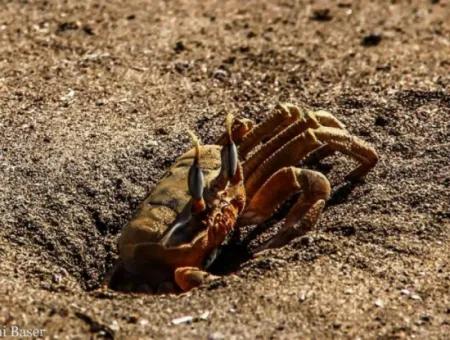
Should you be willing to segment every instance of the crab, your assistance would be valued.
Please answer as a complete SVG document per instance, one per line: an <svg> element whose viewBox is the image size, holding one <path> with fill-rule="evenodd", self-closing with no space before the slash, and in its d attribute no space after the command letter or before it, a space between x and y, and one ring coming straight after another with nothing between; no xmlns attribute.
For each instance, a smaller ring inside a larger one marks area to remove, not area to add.
<svg viewBox="0 0 450 340"><path fill-rule="evenodd" d="M296 193L301 193L288 212L279 231L256 249L255 254L285 245L313 229L330 195L331 190L329 180L321 173L313 170L296 167L305 158L319 160L337 151L349 156L358 162L358 166L347 175L346 180L359 181L377 164L378 156L374 148L359 138L350 134L339 120L327 111L308 111L291 104L277 104L267 119L256 125L251 120L236 118L229 114L226 120L226 130L213 145L202 145L192 133L194 147L179 158L140 205L132 218L123 229L118 244L119 258L114 270L108 278L110 284L121 290L130 290L137 285L145 291L157 292L187 291L217 277L207 272L207 261L233 231L247 225L258 225L269 219L283 203Z"/></svg>

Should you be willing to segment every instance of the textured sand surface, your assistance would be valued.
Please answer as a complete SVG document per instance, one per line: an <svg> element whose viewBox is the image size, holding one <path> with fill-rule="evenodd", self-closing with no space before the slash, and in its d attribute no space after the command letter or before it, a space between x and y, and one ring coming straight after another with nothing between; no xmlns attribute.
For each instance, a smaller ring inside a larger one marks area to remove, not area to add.
<svg viewBox="0 0 450 340"><path fill-rule="evenodd" d="M343 1L319 4L305 1L74 1L7 1L0 1L0 329L9 332L14 324L24 329L44 329L47 337L70 338L102 337L195 338L399 338L446 339L450 331L450 164L450 3L446 1ZM152 296L94 292L116 257L116 240L126 220L171 163L190 145L185 127L193 129L208 143L223 130L222 122L226 111L261 122L278 101L287 101L310 108L330 110L355 134L377 147L381 160L364 182L346 193L341 176L353 166L349 158L339 155L326 160L317 168L328 175L336 191L315 232L259 259L246 262L238 272L183 296ZM173 318L193 316L193 323L172 324Z"/></svg>

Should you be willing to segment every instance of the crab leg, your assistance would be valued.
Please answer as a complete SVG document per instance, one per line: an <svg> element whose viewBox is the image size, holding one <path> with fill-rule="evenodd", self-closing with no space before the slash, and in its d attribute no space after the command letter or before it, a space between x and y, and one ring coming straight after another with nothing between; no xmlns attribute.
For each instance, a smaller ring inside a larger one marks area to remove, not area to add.
<svg viewBox="0 0 450 340"><path fill-rule="evenodd" d="M254 172L257 167L264 162L265 158L266 159L291 140L302 133L308 128L315 127L314 122L310 120L309 121L301 119L293 123L285 129L265 143L261 148L247 159L243 165L244 173L244 178L248 178L250 174Z"/></svg>
<svg viewBox="0 0 450 340"><path fill-rule="evenodd" d="M290 226L288 224L284 225L282 229L274 236L265 243L256 249L255 248L254 254L256 255L261 252L268 249L277 248L281 247L287 244L294 239L304 235L311 230L316 224L325 205L325 200L319 200L315 203L309 207L308 211L304 214L298 216L297 223ZM294 210L292 212L291 217L297 217Z"/></svg>
<svg viewBox="0 0 450 340"><path fill-rule="evenodd" d="M362 140L349 134L346 130L339 128L318 125L313 115L303 120L296 122L268 142L257 152L244 163L244 176L247 175L246 186L248 198L250 199L258 188L276 171L285 166L295 165L307 155L312 152L313 157L321 159L337 150L353 158L361 164L345 177L348 180L356 180L364 176L374 167L378 160L378 156L375 149ZM296 138L291 139L295 134L300 132ZM303 133L300 131L307 128ZM314 126L314 128L308 128L310 126ZM261 164L258 169L258 164Z"/></svg>
<svg viewBox="0 0 450 340"><path fill-rule="evenodd" d="M239 225L259 224L270 218L279 207L283 203L296 192L303 191L297 203L292 209L298 211L295 215L301 215L306 213L310 206L319 200L327 200L331 191L329 182L324 175L319 172L290 166L281 168L270 177L253 196L244 212L239 219ZM291 211L287 218L286 223L292 224Z"/></svg>
<svg viewBox="0 0 450 340"><path fill-rule="evenodd" d="M312 112L312 114L322 126L326 126L331 127L338 128L346 131L345 125L336 118L328 111L321 110ZM318 162L324 158L333 155L335 151L328 145L324 145L319 148L311 153L305 160L306 164L313 164Z"/></svg>
<svg viewBox="0 0 450 340"><path fill-rule="evenodd" d="M351 157L361 164L346 176L346 180L356 180L363 177L374 167L378 160L378 155L374 148L369 145L364 141L355 136L350 135L347 131L336 128L322 126L314 130L314 133L319 140L329 146L333 150L338 151Z"/></svg>
<svg viewBox="0 0 450 340"><path fill-rule="evenodd" d="M275 111L265 120L256 126L245 135L242 141L239 146L239 154L242 159L245 159L248 153L257 145L262 141L276 134L283 129L295 121L299 119L299 117L295 112L291 112L288 107L280 104L275 107Z"/></svg>
<svg viewBox="0 0 450 340"><path fill-rule="evenodd" d="M290 112L291 117L295 117L292 123L285 128L276 130L273 137L268 141L255 153L248 159L246 161L244 165L244 177L246 178L266 159L278 149L295 137L303 132L308 128L318 129L321 125L341 129L345 131L345 126L329 112L325 111L305 112L301 112L299 108L293 105L287 104L283 106L282 105L280 110L284 110ZM324 145L323 147L319 148L313 153L315 157L311 159L323 158L335 152L331 149ZM242 146L241 144L240 149L241 151Z"/></svg>
<svg viewBox="0 0 450 340"><path fill-rule="evenodd" d="M258 224L263 222L270 218L279 206L295 193L301 191L301 194L297 201L290 210L286 218L281 231L268 242L264 247L272 247L281 246L288 242L292 239L305 233L313 228L327 199L329 198L331 190L329 182L323 174L315 171L291 167L283 167L273 174L262 186L251 199L248 206L242 215L239 220L239 225Z"/></svg>
<svg viewBox="0 0 450 340"><path fill-rule="evenodd" d="M218 276L209 273L202 270L197 267L181 267L176 269L174 275L174 279L177 285L184 291L188 291L203 284L219 278Z"/></svg>
<svg viewBox="0 0 450 340"><path fill-rule="evenodd" d="M323 159L332 155L336 152L335 151L330 145L326 144L321 146L320 147L309 154L304 161L304 164L309 165L310 165L316 164Z"/></svg>
<svg viewBox="0 0 450 340"><path fill-rule="evenodd" d="M344 130L346 129L344 124L341 122L329 112L324 110L320 110L318 111L314 111L310 112L310 115L314 116L321 125L331 127L338 128ZM295 109L299 109L295 107L294 105Z"/></svg>
<svg viewBox="0 0 450 340"><path fill-rule="evenodd" d="M269 157L256 169L249 175L245 183L248 200L251 199L256 192L272 174L283 167L295 165L309 153L318 148L321 144L315 135L312 129L307 129L307 130L294 138Z"/></svg>
<svg viewBox="0 0 450 340"><path fill-rule="evenodd" d="M235 143L238 144L241 142L246 134L253 129L254 123L252 120L244 118L236 118L233 123L232 130L232 138ZM227 130L216 140L215 144L218 145L223 145L227 144L229 139Z"/></svg>
<svg viewBox="0 0 450 340"><path fill-rule="evenodd" d="M317 127L320 125L344 129L345 129L345 125L327 111L321 110L317 111L303 112L296 106L291 104L278 104L275 108L275 112L262 122L255 127L245 135L239 147L239 153L242 158L245 159L250 150L263 141L278 134L291 124L303 119L307 120L311 127Z"/></svg>

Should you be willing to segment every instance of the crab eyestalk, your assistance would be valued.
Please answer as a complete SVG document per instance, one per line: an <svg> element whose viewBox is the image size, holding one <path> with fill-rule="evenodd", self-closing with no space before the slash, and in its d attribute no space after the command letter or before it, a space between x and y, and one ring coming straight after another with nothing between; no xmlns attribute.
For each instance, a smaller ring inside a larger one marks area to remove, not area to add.
<svg viewBox="0 0 450 340"><path fill-rule="evenodd" d="M240 180L240 176L236 176L238 169L238 153L237 148L233 140L232 131L232 126L234 118L232 114L228 114L225 121L226 125L226 139L223 146L221 150L221 167L219 175L215 178L212 185L213 191L216 193L222 190L227 186L228 182L234 184Z"/></svg>
<svg viewBox="0 0 450 340"><path fill-rule="evenodd" d="M226 126L228 138L228 143L224 145L221 152L222 162L222 168L226 168L227 175L229 180L235 176L238 164L238 155L237 148L232 138L232 126L234 117L230 112L226 118Z"/></svg>
<svg viewBox="0 0 450 340"><path fill-rule="evenodd" d="M195 150L195 154L193 163L189 169L188 178L188 186L189 192L192 197L192 213L198 213L202 211L206 208L205 202L203 197L204 187L204 176L201 168L199 163L200 157L200 142L198 138L192 131L188 131L193 143Z"/></svg>

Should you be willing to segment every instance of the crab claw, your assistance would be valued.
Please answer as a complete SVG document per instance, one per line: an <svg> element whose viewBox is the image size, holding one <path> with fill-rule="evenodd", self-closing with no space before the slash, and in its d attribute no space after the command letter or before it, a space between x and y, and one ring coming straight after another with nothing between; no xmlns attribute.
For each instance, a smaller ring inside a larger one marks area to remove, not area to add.
<svg viewBox="0 0 450 340"><path fill-rule="evenodd" d="M188 177L188 186L189 192L193 199L192 208L192 213L198 213L206 209L206 207L203 195L205 185L203 172L199 164L200 152L200 143L198 137L196 137L194 133L190 131L188 131L193 141L196 150L195 155L194 161L189 170Z"/></svg>

